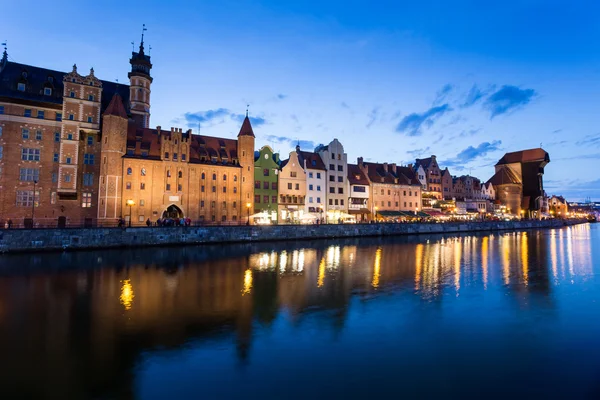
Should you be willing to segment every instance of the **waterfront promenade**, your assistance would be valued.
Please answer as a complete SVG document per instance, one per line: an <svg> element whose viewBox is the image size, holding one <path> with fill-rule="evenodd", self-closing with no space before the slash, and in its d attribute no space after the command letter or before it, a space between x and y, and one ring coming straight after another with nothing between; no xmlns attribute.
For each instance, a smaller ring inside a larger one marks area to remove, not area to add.
<svg viewBox="0 0 600 400"><path fill-rule="evenodd" d="M584 220L572 219L567 220L552 219L540 221L534 220L439 223L402 223L300 225L246 226L167 227L96 228L34 229L10 229L0 231L0 253L13 252L70 250L177 245L190 245L208 243L258 242L269 241L318 239L423 234L440 233L491 232L495 231L554 228L584 223Z"/></svg>

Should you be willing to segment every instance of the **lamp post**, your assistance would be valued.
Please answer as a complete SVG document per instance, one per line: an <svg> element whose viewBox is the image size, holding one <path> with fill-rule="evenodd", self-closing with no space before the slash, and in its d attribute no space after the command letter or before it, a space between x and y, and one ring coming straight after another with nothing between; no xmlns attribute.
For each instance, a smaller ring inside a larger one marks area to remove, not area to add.
<svg viewBox="0 0 600 400"><path fill-rule="evenodd" d="M418 210L419 210L417 206L415 209L415 218L418 214Z"/></svg>
<svg viewBox="0 0 600 400"><path fill-rule="evenodd" d="M129 198L126 202L126 205L130 208L129 215L129 224L128 222L129 227L131 227L132 213L132 206L136 204L135 203L134 200L130 199Z"/></svg>
<svg viewBox="0 0 600 400"><path fill-rule="evenodd" d="M32 228L34 228L34 220L35 206L36 194L36 190L37 180L34 180L33 183L33 189L32 208L32 214L31 218Z"/></svg>
<svg viewBox="0 0 600 400"><path fill-rule="evenodd" d="M378 206L375 206L374 209L375 213L374 215L375 219L375 222L377 222L377 216Z"/></svg>
<svg viewBox="0 0 600 400"><path fill-rule="evenodd" d="M247 202L249 203L246 203L247 211L247 223L246 225L250 226L250 211L251 203Z"/></svg>
<svg viewBox="0 0 600 400"><path fill-rule="evenodd" d="M322 224L323 220L323 205L321 202L319 205L320 213L320 217L321 221L320 221Z"/></svg>

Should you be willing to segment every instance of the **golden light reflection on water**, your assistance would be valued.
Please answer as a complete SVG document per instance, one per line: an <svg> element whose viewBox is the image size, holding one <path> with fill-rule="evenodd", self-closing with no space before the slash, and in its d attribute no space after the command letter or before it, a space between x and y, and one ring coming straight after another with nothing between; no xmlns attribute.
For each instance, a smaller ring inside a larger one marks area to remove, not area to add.
<svg viewBox="0 0 600 400"><path fill-rule="evenodd" d="M375 259L373 272L372 285L374 289L378 288L379 284L380 276L381 270L380 272L381 264L381 255L382 251L381 247L378 247L375 254Z"/></svg>
<svg viewBox="0 0 600 400"><path fill-rule="evenodd" d="M249 294L251 292L253 284L253 279L252 270L253 269L249 268L245 270L244 274L244 278L242 294L243 295Z"/></svg>
<svg viewBox="0 0 600 400"><path fill-rule="evenodd" d="M488 237L483 237L482 242L481 250L482 270L483 277L484 289L487 289L488 277L488 261L489 241Z"/></svg>
<svg viewBox="0 0 600 400"><path fill-rule="evenodd" d="M322 258L319 265L318 278L317 286L319 287L319 288L323 286L324 282L326 266L326 263L324 258Z"/></svg>
<svg viewBox="0 0 600 400"><path fill-rule="evenodd" d="M556 230L553 229L550 233L550 239L551 259L551 263L552 273L555 280L557 279L558 275L558 268L557 263L558 265L557 256L557 239L558 241Z"/></svg>
<svg viewBox="0 0 600 400"><path fill-rule="evenodd" d="M130 310L132 307L133 300L135 296L134 294L133 287L129 279L121 280L121 286L120 303L124 306L125 310Z"/></svg>
<svg viewBox="0 0 600 400"><path fill-rule="evenodd" d="M462 242L456 239L454 249L454 285L458 294L460 287L461 268L462 246Z"/></svg>
<svg viewBox="0 0 600 400"><path fill-rule="evenodd" d="M522 232L520 237L521 249L521 259L523 278L523 283L528 286L529 270L529 266L528 243L528 239L527 232Z"/></svg>
<svg viewBox="0 0 600 400"><path fill-rule="evenodd" d="M415 289L418 290L420 289L421 276L422 272L423 254L424 245L420 243L416 245L415 250Z"/></svg>
<svg viewBox="0 0 600 400"><path fill-rule="evenodd" d="M502 237L501 244L502 260L503 272L504 284L508 285L510 282L510 236L507 234Z"/></svg>

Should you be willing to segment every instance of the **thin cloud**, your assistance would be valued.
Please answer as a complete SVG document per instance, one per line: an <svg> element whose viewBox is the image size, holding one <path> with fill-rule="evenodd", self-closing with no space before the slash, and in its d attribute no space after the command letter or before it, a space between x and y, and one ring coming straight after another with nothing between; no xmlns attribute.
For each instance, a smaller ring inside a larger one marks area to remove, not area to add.
<svg viewBox="0 0 600 400"><path fill-rule="evenodd" d="M441 164L449 167L453 167L457 169L463 169L465 164L485 156L489 153L499 150L502 143L499 139L491 142L485 142L481 143L476 147L470 146L466 148L457 154L454 158L447 160Z"/></svg>
<svg viewBox="0 0 600 400"><path fill-rule="evenodd" d="M433 107L422 113L413 113L406 116L400 121L396 128L396 132L402 133L411 136L418 136L422 134L422 126L431 127L436 120L448 112L452 111L452 108L446 103L442 105Z"/></svg>
<svg viewBox="0 0 600 400"><path fill-rule="evenodd" d="M430 148L429 146L424 148L407 151L406 152L407 154L411 156L411 158L417 158L425 154L428 154L429 150L430 152Z"/></svg>
<svg viewBox="0 0 600 400"><path fill-rule="evenodd" d="M452 84L449 83L445 85L436 93L436 97L433 103L433 105L438 105L445 101L448 96L452 91L454 87Z"/></svg>
<svg viewBox="0 0 600 400"><path fill-rule="evenodd" d="M284 136L268 135L264 137L266 141L271 143L283 145L287 145L290 147L294 147L298 144L302 150L307 151L312 151L316 146L315 142L311 141L304 140L300 140Z"/></svg>
<svg viewBox="0 0 600 400"><path fill-rule="evenodd" d="M531 99L537 94L535 90L531 89L521 89L518 87L510 85L505 85L489 96L484 103L484 108L490 112L490 118L492 119L497 116L519 109L530 103Z"/></svg>
<svg viewBox="0 0 600 400"><path fill-rule="evenodd" d="M370 128L380 117L380 107L374 107L368 115L369 119L369 120L366 125L366 128Z"/></svg>
<svg viewBox="0 0 600 400"><path fill-rule="evenodd" d="M600 133L596 134L587 135L581 140L576 142L576 145L580 146L591 147L599 147L600 145Z"/></svg>
<svg viewBox="0 0 600 400"><path fill-rule="evenodd" d="M217 109L213 109L195 112L188 112L183 115L183 120L189 128L195 128L199 125L208 125L210 126L225 122L227 118L231 119L240 123L242 123L246 115L233 113L229 109L223 108L219 108ZM265 124L266 120L261 117L249 117L250 120L253 126L260 126Z"/></svg>
<svg viewBox="0 0 600 400"><path fill-rule="evenodd" d="M466 94L463 103L459 106L462 108L467 108L472 106L479 102L486 96L495 89L496 85L491 85L485 89L481 89L476 83L471 88Z"/></svg>

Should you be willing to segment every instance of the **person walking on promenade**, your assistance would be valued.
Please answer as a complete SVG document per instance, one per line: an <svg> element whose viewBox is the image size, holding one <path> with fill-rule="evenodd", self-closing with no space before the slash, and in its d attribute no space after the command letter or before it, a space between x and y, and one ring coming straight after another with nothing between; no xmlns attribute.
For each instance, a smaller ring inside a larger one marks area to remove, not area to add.
<svg viewBox="0 0 600 400"><path fill-rule="evenodd" d="M147 227L149 227L153 224L152 223L150 219L149 217L146 222Z"/></svg>

